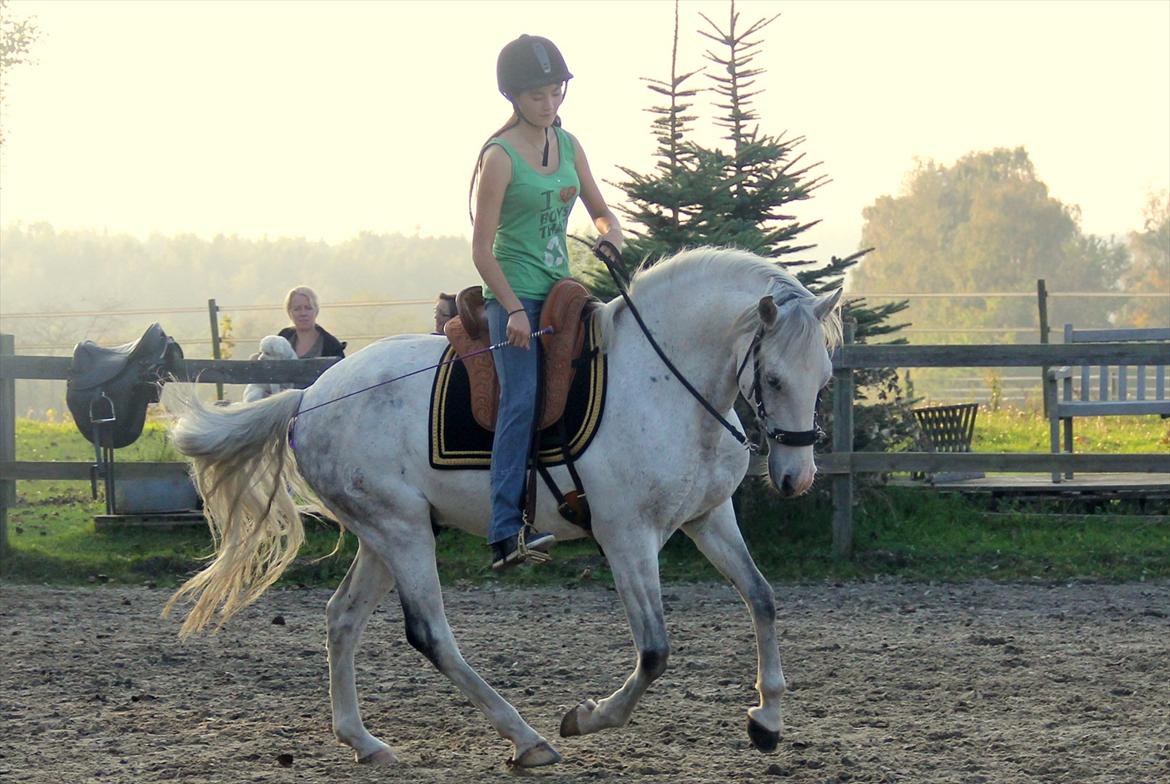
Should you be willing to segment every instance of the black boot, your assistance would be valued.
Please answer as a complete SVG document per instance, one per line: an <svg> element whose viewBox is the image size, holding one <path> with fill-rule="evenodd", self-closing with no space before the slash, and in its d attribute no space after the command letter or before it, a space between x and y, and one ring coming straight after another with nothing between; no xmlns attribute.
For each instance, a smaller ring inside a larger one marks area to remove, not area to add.
<svg viewBox="0 0 1170 784"><path fill-rule="evenodd" d="M529 525L525 525L517 534L492 544L493 558L491 569L498 571L520 564L527 560L538 562L546 562L551 559L546 553L556 542L555 535L538 532Z"/></svg>

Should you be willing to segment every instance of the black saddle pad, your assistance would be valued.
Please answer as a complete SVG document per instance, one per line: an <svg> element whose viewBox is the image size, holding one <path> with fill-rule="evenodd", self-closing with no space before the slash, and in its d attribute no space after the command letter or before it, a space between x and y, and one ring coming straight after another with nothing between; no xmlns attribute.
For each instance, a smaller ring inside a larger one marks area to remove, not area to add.
<svg viewBox="0 0 1170 784"><path fill-rule="evenodd" d="M445 470L489 469L494 433L481 427L472 416L470 404L470 386L466 370L462 362L458 361L452 347L446 347L433 383L429 419L429 459L432 467ZM596 344L595 327L591 323L582 357L583 367L578 368L569 392L563 418L571 455L575 460L588 447L600 422L605 402L607 368L605 355L591 349ZM549 467L564 463L560 440L560 428L555 424L540 432L540 461Z"/></svg>

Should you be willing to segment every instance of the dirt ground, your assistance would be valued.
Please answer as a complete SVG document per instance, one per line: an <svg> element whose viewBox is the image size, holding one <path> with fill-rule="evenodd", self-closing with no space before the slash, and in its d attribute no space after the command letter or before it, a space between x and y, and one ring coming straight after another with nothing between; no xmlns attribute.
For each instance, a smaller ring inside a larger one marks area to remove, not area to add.
<svg viewBox="0 0 1170 784"><path fill-rule="evenodd" d="M165 590L117 587L62 589L0 583L0 781L52 784L94 782L409 782L415 784L505 781L517 776L536 781L721 782L1170 782L1170 585L940 585L864 583L839 585L777 585L783 658L790 685L784 736L777 752L766 756L748 746L745 711L754 701L755 652L750 623L738 596L723 585L671 585L665 591L673 650L669 669L643 700L630 727L585 737L562 739L556 733L562 713L583 698L604 696L621 684L634 660L624 616L613 591L593 584L561 588L457 588L446 591L448 612L466 657L566 757L559 766L512 774L503 763L510 749L456 690L405 643L398 603L392 595L372 621L359 654L359 686L367 725L394 747L403 764L395 770L359 767L330 734L323 613L327 590L273 591L218 634L179 642L176 620L159 620Z"/></svg>

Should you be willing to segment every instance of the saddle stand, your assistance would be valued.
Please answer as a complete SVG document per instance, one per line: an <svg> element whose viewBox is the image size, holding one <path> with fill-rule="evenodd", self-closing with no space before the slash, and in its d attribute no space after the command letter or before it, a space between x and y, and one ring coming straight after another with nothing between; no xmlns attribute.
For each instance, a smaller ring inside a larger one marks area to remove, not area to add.
<svg viewBox="0 0 1170 784"><path fill-rule="evenodd" d="M116 514L115 506L114 463L115 455L113 447L104 445L112 442L112 434L107 434L107 429L112 429L117 421L116 411L112 400L103 392L99 390L97 395L91 400L89 418L95 437L93 441L95 452L95 462L90 468L91 496L95 501L98 497L98 479L103 480L107 516Z"/></svg>
<svg viewBox="0 0 1170 784"><path fill-rule="evenodd" d="M181 347L163 331L159 323L152 323L138 340L119 346L106 348L88 340L76 345L68 372L66 403L79 430L95 447L95 462L91 469L91 491L94 498L98 498L98 481L102 482L105 490L107 515L115 515L114 468L114 450L132 444L143 431L148 404L159 401L159 389L165 377L173 368L173 363L183 357Z"/></svg>

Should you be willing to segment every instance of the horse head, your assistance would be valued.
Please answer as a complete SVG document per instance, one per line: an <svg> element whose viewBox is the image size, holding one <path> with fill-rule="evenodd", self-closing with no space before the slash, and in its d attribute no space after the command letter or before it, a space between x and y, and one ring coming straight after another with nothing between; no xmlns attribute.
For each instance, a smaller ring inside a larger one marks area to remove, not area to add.
<svg viewBox="0 0 1170 784"><path fill-rule="evenodd" d="M769 446L768 473L770 481L786 497L800 495L811 487L815 474L813 446L819 435L815 420L819 393L831 380L832 366L830 352L840 340L840 319L837 306L842 292L838 290L818 297L807 293L768 294L760 299L756 308L758 327L740 365L739 384L744 397L755 406L761 429L765 432Z"/></svg>

